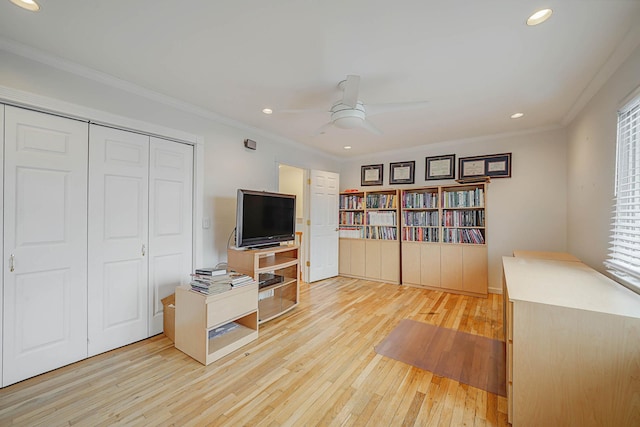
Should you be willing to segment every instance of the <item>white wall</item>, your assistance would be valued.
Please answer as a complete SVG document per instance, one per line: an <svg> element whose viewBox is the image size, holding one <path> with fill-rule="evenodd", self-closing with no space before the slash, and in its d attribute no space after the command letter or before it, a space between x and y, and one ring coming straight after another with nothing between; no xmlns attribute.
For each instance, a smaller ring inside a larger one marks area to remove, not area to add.
<svg viewBox="0 0 640 427"><path fill-rule="evenodd" d="M622 105L624 99L640 85L640 47L638 47L613 75L572 122L568 128L568 249L591 267L603 272L603 262L607 256L614 190L617 125L617 111Z"/></svg>
<svg viewBox="0 0 640 427"><path fill-rule="evenodd" d="M416 178L414 186L448 185L456 182L452 180L436 181L425 181L425 157L449 154L456 154L456 160L461 157L512 152L512 178L492 179L487 192L487 241L489 261L489 292L502 292L502 273L501 256L511 254L515 249L529 250L566 251L566 135L562 128L534 133L428 145L415 150L364 157L354 161L345 162L341 170L341 189L358 188L369 190L388 187L389 163L416 160ZM384 163L384 185L380 187L360 187L360 165ZM409 184L392 188L405 188Z"/></svg>
<svg viewBox="0 0 640 427"><path fill-rule="evenodd" d="M201 266L211 266L226 260L226 248L228 239L235 225L235 208L236 192L238 188L277 191L277 164L282 163L307 169L311 168L336 172L339 167L336 159L294 143L278 139L217 116L143 90L121 81L122 90L94 80L95 76L91 73L91 78L85 78L60 69L70 65L53 61L51 66L0 50L0 86L4 89L22 91L44 97L89 108L107 116L114 115L185 132L202 137L204 147L200 166L204 168L201 212L197 212L198 218L211 220L210 228L201 230L202 248L195 258ZM247 150L242 143L247 138L257 141L257 150ZM139 130L150 131L144 127ZM110 82L114 79L104 78Z"/></svg>

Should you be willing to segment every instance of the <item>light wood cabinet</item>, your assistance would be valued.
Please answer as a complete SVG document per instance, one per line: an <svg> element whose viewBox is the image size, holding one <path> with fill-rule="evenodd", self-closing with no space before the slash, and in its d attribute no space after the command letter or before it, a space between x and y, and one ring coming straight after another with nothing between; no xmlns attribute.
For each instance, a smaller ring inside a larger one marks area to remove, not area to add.
<svg viewBox="0 0 640 427"><path fill-rule="evenodd" d="M228 267L236 271L253 277L260 284L258 296L259 323L265 322L281 315L293 309L299 302L299 247L294 245L284 245L270 248L245 250L228 249ZM274 279L274 275L278 281L268 284L267 280Z"/></svg>
<svg viewBox="0 0 640 427"><path fill-rule="evenodd" d="M486 242L485 205L486 183L481 184L435 187L427 187L403 190L401 196L402 284L484 297L488 291L488 263Z"/></svg>
<svg viewBox="0 0 640 427"><path fill-rule="evenodd" d="M400 284L400 246L398 236L398 190L381 190L381 191L340 193L339 227L340 237L339 273L345 276L392 283Z"/></svg>
<svg viewBox="0 0 640 427"><path fill-rule="evenodd" d="M638 392L640 388L640 338L640 296L578 261L564 261L526 257L503 257L503 281L506 310L505 334L507 362L507 395L508 421L516 426L640 426L640 413L638 409Z"/></svg>
<svg viewBox="0 0 640 427"><path fill-rule="evenodd" d="M186 285L181 286L176 289L175 338L175 347L203 364L207 365L258 338L258 284L254 283L221 293L212 295L204 295L190 290L190 286Z"/></svg>

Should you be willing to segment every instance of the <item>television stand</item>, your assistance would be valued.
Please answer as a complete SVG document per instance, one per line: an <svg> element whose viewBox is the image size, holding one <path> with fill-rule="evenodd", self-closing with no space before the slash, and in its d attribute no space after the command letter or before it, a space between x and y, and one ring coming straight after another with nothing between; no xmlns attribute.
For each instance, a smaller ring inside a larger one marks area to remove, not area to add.
<svg viewBox="0 0 640 427"><path fill-rule="evenodd" d="M258 295L258 302L259 324L275 318L293 309L299 302L299 247L295 245L279 245L272 248L249 249L245 251L228 250L228 267L240 273L252 276L257 282L266 277L274 278L273 282L259 288ZM276 280L276 276L282 276Z"/></svg>

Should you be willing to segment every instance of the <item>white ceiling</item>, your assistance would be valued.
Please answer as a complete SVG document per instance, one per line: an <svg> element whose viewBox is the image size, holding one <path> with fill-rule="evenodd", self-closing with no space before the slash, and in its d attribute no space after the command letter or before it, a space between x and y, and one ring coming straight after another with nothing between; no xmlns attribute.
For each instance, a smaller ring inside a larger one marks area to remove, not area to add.
<svg viewBox="0 0 640 427"><path fill-rule="evenodd" d="M40 0L41 12L29 13L5 0L0 0L0 37L10 44L27 46L70 62L90 68L236 121L342 157L411 147L432 143L565 125L610 74L640 42L640 0L612 0L398 0L196 0L192 1ZM369 120L385 134L379 137L361 129L347 130L333 128L315 138L311 134L329 120L328 108L343 95L336 85L349 74L361 75L360 98L365 104L429 100L428 106L418 110L380 114ZM545 6L555 10L550 20L535 28L524 24L530 14ZM284 109L320 109L325 111L300 114L278 112ZM516 121L508 117L519 110L526 115ZM275 112L269 117L260 111L267 106ZM351 145L354 149L345 152L343 145Z"/></svg>

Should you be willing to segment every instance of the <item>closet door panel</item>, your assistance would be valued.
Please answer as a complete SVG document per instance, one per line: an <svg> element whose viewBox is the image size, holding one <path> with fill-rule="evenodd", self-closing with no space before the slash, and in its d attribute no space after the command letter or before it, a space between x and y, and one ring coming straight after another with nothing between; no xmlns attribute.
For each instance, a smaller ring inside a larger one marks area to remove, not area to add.
<svg viewBox="0 0 640 427"><path fill-rule="evenodd" d="M87 354L87 252L87 124L74 120L7 106L5 110L5 163L4 186L4 251L5 257L3 304L3 386L85 358Z"/></svg>
<svg viewBox="0 0 640 427"><path fill-rule="evenodd" d="M150 154L150 173L149 260L150 287L149 298L149 336L163 332L163 307L161 299L173 293L176 287L189 282L192 265L193 229L192 225L193 185L193 146L151 137Z"/></svg>
<svg viewBox="0 0 640 427"><path fill-rule="evenodd" d="M4 105L0 104L0 188L3 188L4 184L4 125L4 121L5 109ZM2 365L3 355L3 321L4 313L3 309L4 293L4 274L0 274L0 368ZM0 226L0 241L4 242L4 233L3 226ZM4 243L0 247L0 259L4 260ZM1 367L0 370L0 386L3 385L3 375ZM3 197L0 197L0 212L3 212L3 201ZM4 266L5 262L0 262L0 266Z"/></svg>
<svg viewBox="0 0 640 427"><path fill-rule="evenodd" d="M90 169L89 184L90 191L89 200L89 356L94 355L143 339L147 337L148 299L148 161L149 137L135 133L92 125L90 135L89 165Z"/></svg>

